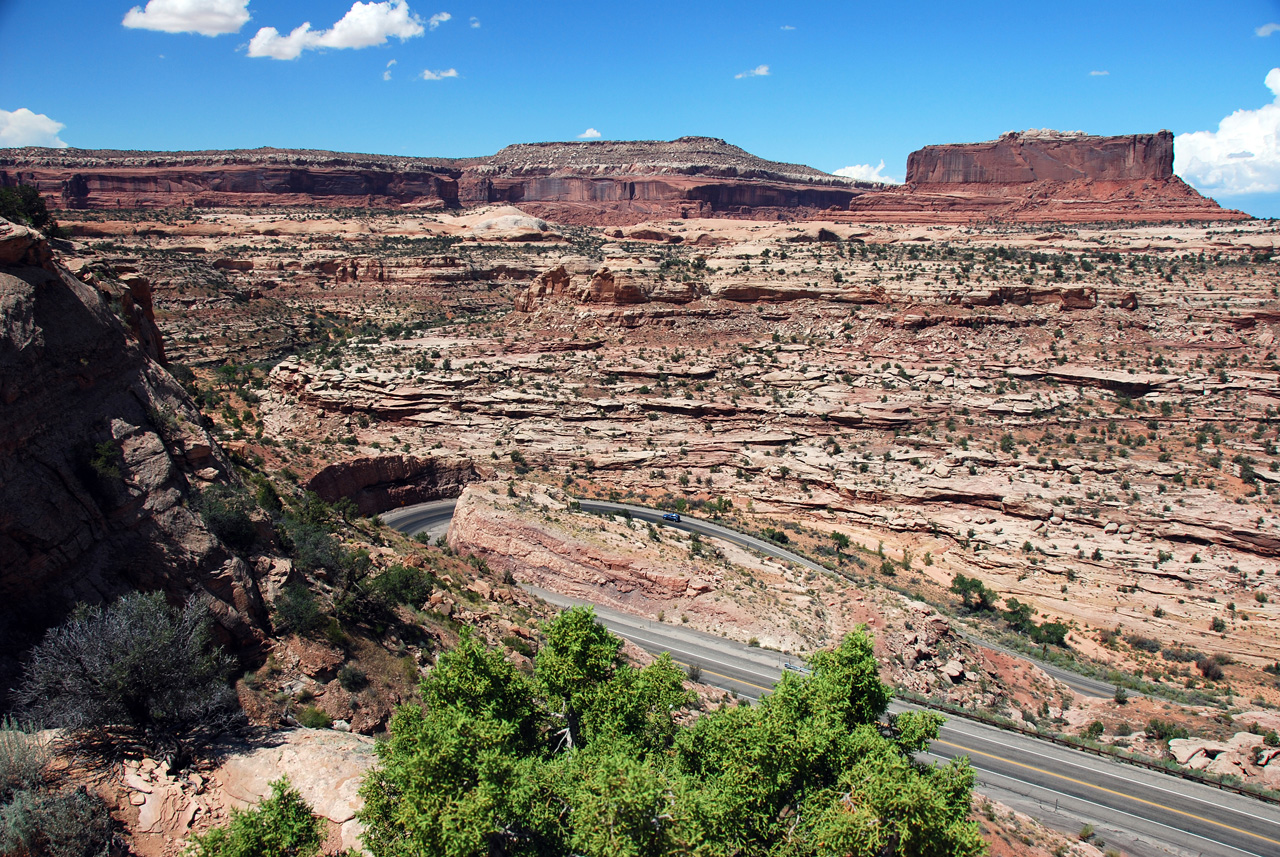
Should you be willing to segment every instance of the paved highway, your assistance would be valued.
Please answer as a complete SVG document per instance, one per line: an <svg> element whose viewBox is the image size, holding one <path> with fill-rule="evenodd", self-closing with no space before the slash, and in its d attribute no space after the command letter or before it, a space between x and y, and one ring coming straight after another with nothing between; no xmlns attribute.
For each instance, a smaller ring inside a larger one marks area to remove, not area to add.
<svg viewBox="0 0 1280 857"><path fill-rule="evenodd" d="M1106 846L1136 857L1184 855L1275 857L1280 854L1280 808L1263 802L959 718L950 718L924 758L938 761L966 755L974 768L979 791L1071 835L1089 823ZM644 619L595 605L596 616L611 630L650 652L670 652L677 663L699 665L703 682L754 700L769 690L787 667L788 656L674 625ZM582 508L593 511L628 511L637 518L729 540L816 570L823 569L774 545L703 521L663 522L659 511L584 500ZM449 500L384 514L383 519L401 531L414 532L413 527L436 526L453 510ZM527 586L550 603L566 606L588 603ZM895 703L891 709L899 712L910 707Z"/></svg>

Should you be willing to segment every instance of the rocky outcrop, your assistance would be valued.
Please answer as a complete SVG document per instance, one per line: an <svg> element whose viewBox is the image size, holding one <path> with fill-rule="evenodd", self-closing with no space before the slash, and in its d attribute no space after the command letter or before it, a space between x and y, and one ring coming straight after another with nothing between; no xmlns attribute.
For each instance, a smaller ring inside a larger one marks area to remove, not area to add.
<svg viewBox="0 0 1280 857"><path fill-rule="evenodd" d="M607 267L601 267L577 296L580 303L623 305L647 303L650 299L641 285L625 275L616 274Z"/></svg>
<svg viewBox="0 0 1280 857"><path fill-rule="evenodd" d="M41 266L0 266L0 492L0 629L0 656L11 654L77 602L100 602L132 589L164 589L176 603L194 597L207 600L228 637L243 645L259 641L264 611L248 566L211 534L190 504L199 485L233 480L230 464L202 426L200 415L179 384L132 340L97 290L50 261ZM38 259L49 253L48 246L28 248L25 260ZM0 220L0 234L15 232Z"/></svg>
<svg viewBox="0 0 1280 857"><path fill-rule="evenodd" d="M515 298L514 309L520 312L532 312L542 303L567 295L571 281L571 276L564 266L560 265L541 274L534 280L530 287Z"/></svg>
<svg viewBox="0 0 1280 857"><path fill-rule="evenodd" d="M371 515L407 505L458 496L465 485L478 478L472 462L462 459L421 458L397 454L355 459L330 465L321 470L308 480L306 487L330 503L345 498L352 499L361 515Z"/></svg>

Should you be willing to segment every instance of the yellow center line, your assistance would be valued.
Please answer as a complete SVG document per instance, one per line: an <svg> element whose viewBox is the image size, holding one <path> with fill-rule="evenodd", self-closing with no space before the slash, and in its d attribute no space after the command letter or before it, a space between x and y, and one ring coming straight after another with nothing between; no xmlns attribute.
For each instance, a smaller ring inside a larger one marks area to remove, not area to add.
<svg viewBox="0 0 1280 857"><path fill-rule="evenodd" d="M772 692L773 688L763 686L747 681L712 671L700 666L701 672L727 680L768 692ZM690 665L682 661L672 658L673 663L687 667Z"/></svg>
<svg viewBox="0 0 1280 857"><path fill-rule="evenodd" d="M942 744L975 755L983 756L1069 782L1129 800L1144 804L1263 841L1280 847L1280 841L1188 812L1167 806L1160 803L1144 799L1050 771L1031 765L1011 760L1000 756L971 749L945 740L937 739L933 743Z"/></svg>

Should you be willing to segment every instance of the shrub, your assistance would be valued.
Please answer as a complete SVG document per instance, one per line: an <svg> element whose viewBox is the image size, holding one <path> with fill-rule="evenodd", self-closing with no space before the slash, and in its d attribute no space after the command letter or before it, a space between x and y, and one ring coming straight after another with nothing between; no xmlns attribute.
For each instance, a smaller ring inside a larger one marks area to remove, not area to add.
<svg viewBox="0 0 1280 857"><path fill-rule="evenodd" d="M284 533L296 567L303 572L321 569L336 570L341 566L342 550L336 540L324 526L297 518L287 518L284 527Z"/></svg>
<svg viewBox="0 0 1280 857"><path fill-rule="evenodd" d="M193 599L181 612L168 606L162 593L133 593L105 606L81 606L66 623L49 631L32 652L16 696L20 705L35 721L69 730L69 736L97 749L149 754L184 764L190 752L232 725L241 716L235 696L227 682L232 660L213 643L209 610Z"/></svg>
<svg viewBox="0 0 1280 857"><path fill-rule="evenodd" d="M301 726L314 729L326 729L332 726L333 720L327 713L315 706L307 705L298 710L296 718Z"/></svg>
<svg viewBox="0 0 1280 857"><path fill-rule="evenodd" d="M211 532L233 550L244 551L252 547L257 535L255 527L249 513L252 507L248 496L230 485L214 485L201 492L197 506L203 520Z"/></svg>
<svg viewBox="0 0 1280 857"><path fill-rule="evenodd" d="M90 465L94 471L102 480L117 480L121 478L120 464L121 460L121 452L115 441L109 440L95 445L90 461Z"/></svg>
<svg viewBox="0 0 1280 857"><path fill-rule="evenodd" d="M1161 741L1188 737L1187 730L1170 721L1162 720L1158 718L1151 718L1147 725L1145 731L1148 736L1156 740Z"/></svg>
<svg viewBox="0 0 1280 857"><path fill-rule="evenodd" d="M50 758L47 746L34 734L32 729L9 718L0 718L0 801L5 801L15 792L37 788L44 782L45 770Z"/></svg>
<svg viewBox="0 0 1280 857"><path fill-rule="evenodd" d="M1135 649L1152 653L1157 652L1161 650L1161 643L1157 639L1136 634L1129 634L1124 637L1127 643Z"/></svg>
<svg viewBox="0 0 1280 857"><path fill-rule="evenodd" d="M1182 663L1186 663L1195 662L1204 659L1205 655L1197 650L1187 648L1180 646L1170 646L1162 649L1161 654L1167 660Z"/></svg>
<svg viewBox="0 0 1280 857"><path fill-rule="evenodd" d="M285 587L275 602L275 610L274 621L279 631L290 632L301 635L312 633L325 624L325 618L317 606L314 595L303 583L292 583Z"/></svg>
<svg viewBox="0 0 1280 857"><path fill-rule="evenodd" d="M1217 633L1221 633L1226 630L1226 626L1224 620L1218 616L1212 619L1210 626L1211 631Z"/></svg>
<svg viewBox="0 0 1280 857"><path fill-rule="evenodd" d="M1204 658L1197 662L1197 668L1205 679L1212 681L1220 680L1225 673L1217 659L1211 656Z"/></svg>
<svg viewBox="0 0 1280 857"><path fill-rule="evenodd" d="M82 788L58 792L24 791L16 793L11 801L0 807L0 852L10 857L105 857L110 853L113 836L113 826L108 809L102 800Z"/></svg>
<svg viewBox="0 0 1280 857"><path fill-rule="evenodd" d="M45 233L49 237L60 237L64 234L53 217L49 214L46 203L36 187L24 184L19 184L12 187L0 187L0 216L12 222L30 226Z"/></svg>
<svg viewBox="0 0 1280 857"><path fill-rule="evenodd" d="M337 678L341 686L346 690L353 693L358 692L368 685L367 675L358 667L352 664L344 664L338 671Z"/></svg>
<svg viewBox="0 0 1280 857"><path fill-rule="evenodd" d="M1086 727L1082 734L1086 738L1093 741L1098 740L1102 735L1104 731L1104 724L1100 721L1094 720Z"/></svg>
<svg viewBox="0 0 1280 857"><path fill-rule="evenodd" d="M194 843L186 853L187 857L250 857L254 855L271 855L275 857L310 857L319 853L324 837L323 823L314 816L298 791L290 786L286 777L271 783L272 794L255 807L245 811L233 810L228 824L194 837Z"/></svg>

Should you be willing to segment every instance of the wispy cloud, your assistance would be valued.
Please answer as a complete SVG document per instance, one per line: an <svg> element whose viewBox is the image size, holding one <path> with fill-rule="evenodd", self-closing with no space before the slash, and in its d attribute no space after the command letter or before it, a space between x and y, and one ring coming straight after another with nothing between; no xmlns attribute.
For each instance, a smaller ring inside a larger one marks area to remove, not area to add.
<svg viewBox="0 0 1280 857"><path fill-rule="evenodd" d="M1216 131L1201 131L1176 136L1174 172L1198 189L1208 193L1227 195L1280 192L1280 68L1273 68L1265 77L1265 84L1272 93L1273 101L1255 110L1241 109L1222 119Z"/></svg>
<svg viewBox="0 0 1280 857"><path fill-rule="evenodd" d="M1109 76L1109 71L1105 70L1093 70L1089 72L1090 76L1098 77L1105 76Z"/></svg>
<svg viewBox="0 0 1280 857"><path fill-rule="evenodd" d="M792 31L796 29L796 27L789 25L782 25L780 29L784 31Z"/></svg>
<svg viewBox="0 0 1280 857"><path fill-rule="evenodd" d="M136 6L130 9L124 17L122 23L124 27L175 33L194 33L211 36L238 32L251 18L247 8L250 0L149 0L144 8Z"/></svg>
<svg viewBox="0 0 1280 857"><path fill-rule="evenodd" d="M459 77L458 71L454 68L448 68L450 69L433 71L428 69L423 71L420 76L422 80L435 81L442 80L448 78L455 78Z"/></svg>
<svg viewBox="0 0 1280 857"><path fill-rule="evenodd" d="M480 20L476 17L470 17L470 28L480 28L481 24Z"/></svg>
<svg viewBox="0 0 1280 857"><path fill-rule="evenodd" d="M1255 30L1256 35L1260 37L1267 37L1280 30L1280 23L1271 22L1259 27Z"/></svg>
<svg viewBox="0 0 1280 857"><path fill-rule="evenodd" d="M392 77L391 68L397 64L397 60L393 59L387 63L386 68L383 74L383 81L389 81Z"/></svg>
<svg viewBox="0 0 1280 857"><path fill-rule="evenodd" d="M593 127L589 127L582 133L578 135L578 139L592 139L599 138L602 136L600 132Z"/></svg>
<svg viewBox="0 0 1280 857"><path fill-rule="evenodd" d="M65 128L64 124L56 121L44 114L37 114L26 108L20 108L11 112L0 109L0 147L40 146L58 148L64 148L68 145L56 135Z"/></svg>
<svg viewBox="0 0 1280 857"><path fill-rule="evenodd" d="M280 60L295 60L305 50L325 48L344 49L357 49L384 44L392 35L402 41L424 34L423 21L410 11L406 0L384 0L380 2L362 2L356 1L348 12L328 30L312 31L310 22L305 22L284 37L273 27L261 28L249 43L248 53L249 57L268 57Z"/></svg>
<svg viewBox="0 0 1280 857"><path fill-rule="evenodd" d="M735 79L740 79L758 76L769 76L770 72L770 67L766 64L762 64L752 69L735 74Z"/></svg>
<svg viewBox="0 0 1280 857"><path fill-rule="evenodd" d="M452 15L447 12L440 12L431 16L428 22L429 29L433 31L437 29L442 24L452 19Z"/></svg>
<svg viewBox="0 0 1280 857"><path fill-rule="evenodd" d="M861 164L843 167L834 171L835 175L851 178L860 181L885 183L890 184L902 184L900 180L884 175L885 162L882 158L875 168L868 164Z"/></svg>

